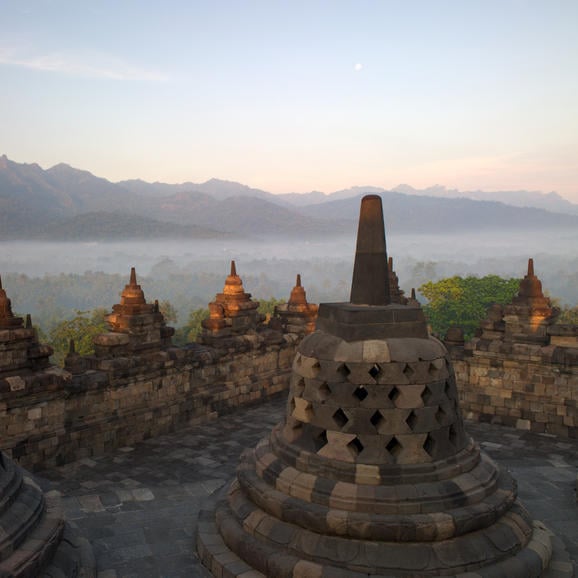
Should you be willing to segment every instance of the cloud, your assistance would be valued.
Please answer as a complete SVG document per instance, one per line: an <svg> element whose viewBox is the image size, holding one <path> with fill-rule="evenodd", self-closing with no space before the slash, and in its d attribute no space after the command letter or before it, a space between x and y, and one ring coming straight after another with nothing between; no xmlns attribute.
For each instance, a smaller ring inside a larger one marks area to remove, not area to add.
<svg viewBox="0 0 578 578"><path fill-rule="evenodd" d="M361 71L363 68L363 64L359 63L356 63L354 66L354 70L357 72Z"/></svg>
<svg viewBox="0 0 578 578"><path fill-rule="evenodd" d="M22 56L15 54L13 50L0 47L0 65L6 65L25 68L33 70L65 74L70 76L127 81L140 81L163 82L168 80L168 76L155 71L138 68L109 55L101 54L86 55L81 58L58 53L30 56Z"/></svg>

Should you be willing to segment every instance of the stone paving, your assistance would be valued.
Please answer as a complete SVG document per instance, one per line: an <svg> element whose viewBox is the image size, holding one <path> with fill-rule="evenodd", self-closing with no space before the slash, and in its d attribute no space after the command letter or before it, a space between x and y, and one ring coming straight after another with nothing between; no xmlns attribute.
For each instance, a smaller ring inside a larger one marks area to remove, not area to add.
<svg viewBox="0 0 578 578"><path fill-rule="evenodd" d="M252 408L243 408L218 420L146 441L100 458L86 459L40 473L36 477L43 489L60 492L67 518L78 527L93 544L100 578L209 577L195 555L194 541L197 515L209 495L233 477L240 452L265 436L284 414L286 393L273 400ZM469 432L489 455L512 472L519 484L520 497L536 519L543 521L564 543L576 570L578 566L578 507L575 493L578 462L578 440L569 440L487 424L467 423Z"/></svg>

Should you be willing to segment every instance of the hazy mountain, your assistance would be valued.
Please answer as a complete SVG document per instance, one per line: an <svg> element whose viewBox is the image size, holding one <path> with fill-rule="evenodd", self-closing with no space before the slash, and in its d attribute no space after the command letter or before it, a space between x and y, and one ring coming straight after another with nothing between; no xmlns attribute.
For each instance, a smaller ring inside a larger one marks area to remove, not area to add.
<svg viewBox="0 0 578 578"><path fill-rule="evenodd" d="M365 186L355 186L350 188L341 190L331 193L325 193L317 191L313 191L308 193L288 193L276 195L275 196L287 202L288 204L299 207L353 197L366 194L380 194L387 191L381 187Z"/></svg>
<svg viewBox="0 0 578 578"><path fill-rule="evenodd" d="M518 207L530 207L539 208L554 212L578 214L578 205L570 202L554 192L545 194L537 191L515 190L491 192L477 190L471 191L460 191L456 189L448 189L442 185L437 185L423 189L416 189L406 184L401 184L391 190L405 194L451 198L466 198L474 200L495 201Z"/></svg>
<svg viewBox="0 0 578 578"><path fill-rule="evenodd" d="M2 156L0 160L0 239L36 237L53 238L128 238L138 236L156 237L208 236L222 233L239 236L279 235L302 238L354 232L359 210L359 198L362 194L377 193L383 197L386 219L391 230L402 232L430 232L545 229L578 227L578 216L570 209L578 208L555 194L542 195L534 202L543 201L548 207L561 206L562 214L534 208L516 207L499 202L446 197L459 193L438 186L431 188L431 195L420 195L408 185L399 185L403 192L393 192L372 186L352 187L327 195L317 192L300 195L275 195L237 183L213 179L201 184L185 183L174 185L133 180L115 183L61 163L45 171L36 164L18 164ZM537 194L519 191L510 194L520 202Z"/></svg>
<svg viewBox="0 0 578 578"><path fill-rule="evenodd" d="M389 192L382 192L381 196L383 201L384 215L388 230L398 233L408 232L439 233L446 233L454 231L469 231L473 233L495 230L515 230L578 229L578 215L560 214L534 208L516 207L493 201L477 201L463 198L449 199ZM303 207L299 210L308 217L332 220L341 219L356 221L359 213L359 196Z"/></svg>
<svg viewBox="0 0 578 578"><path fill-rule="evenodd" d="M249 196L262 198L275 201L276 195L238 183L230 181L215 179L211 179L203 183L197 183L187 182L178 184L150 183L140 180L130 180L117 182L117 185L136 193L151 195L166 196L170 196L182 192L197 192L209 195L216 199L223 200L230 197L241 196Z"/></svg>
<svg viewBox="0 0 578 578"><path fill-rule="evenodd" d="M59 241L85 240L83 241L164 238L191 238L200 239L223 238L223 233L195 225L180 225L133 215L126 215L121 213L99 212L90 212L59 221L48 225L30 233L29 237Z"/></svg>

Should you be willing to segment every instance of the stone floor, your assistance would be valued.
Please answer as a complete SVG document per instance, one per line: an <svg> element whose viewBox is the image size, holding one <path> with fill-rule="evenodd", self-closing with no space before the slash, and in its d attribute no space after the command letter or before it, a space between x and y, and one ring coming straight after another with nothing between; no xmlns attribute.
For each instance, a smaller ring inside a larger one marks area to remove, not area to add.
<svg viewBox="0 0 578 578"><path fill-rule="evenodd" d="M94 546L100 578L208 577L208 573L201 567L194 553L194 539L197 513L209 495L232 477L242 449L255 445L280 420L284 410L286 394L272 401L256 407L240 409L235 413L212 422L121 449L109 456L81 461L40 473L37 478L43 489L61 492L67 518L78 526ZM576 570L578 566L578 509L575 492L578 462L578 440L568 440L496 426L469 423L468 430L488 454L510 470L518 480L520 496L535 518L541 520L562 539Z"/></svg>

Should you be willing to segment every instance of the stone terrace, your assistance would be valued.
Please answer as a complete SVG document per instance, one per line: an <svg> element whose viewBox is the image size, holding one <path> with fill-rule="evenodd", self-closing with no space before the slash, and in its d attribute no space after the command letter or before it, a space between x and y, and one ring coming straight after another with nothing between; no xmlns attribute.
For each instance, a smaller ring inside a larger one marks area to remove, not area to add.
<svg viewBox="0 0 578 578"><path fill-rule="evenodd" d="M256 444L284 415L286 393L256 407L238 409L232 414L207 423L120 449L108 456L82 460L38 474L37 478L44 489L61 492L66 515L92 543L96 555L100 578L205 577L210 576L196 558L194 543L197 515L209 495L233 476L241 451ZM560 562L547 577L566 574L573 564L578 569L578 511L575 490L578 461L578 440L570 440L493 425L467 422L467 429L484 450L502 466L509 469L518 481L520 497L535 518L545 523L563 542L572 560Z"/></svg>

